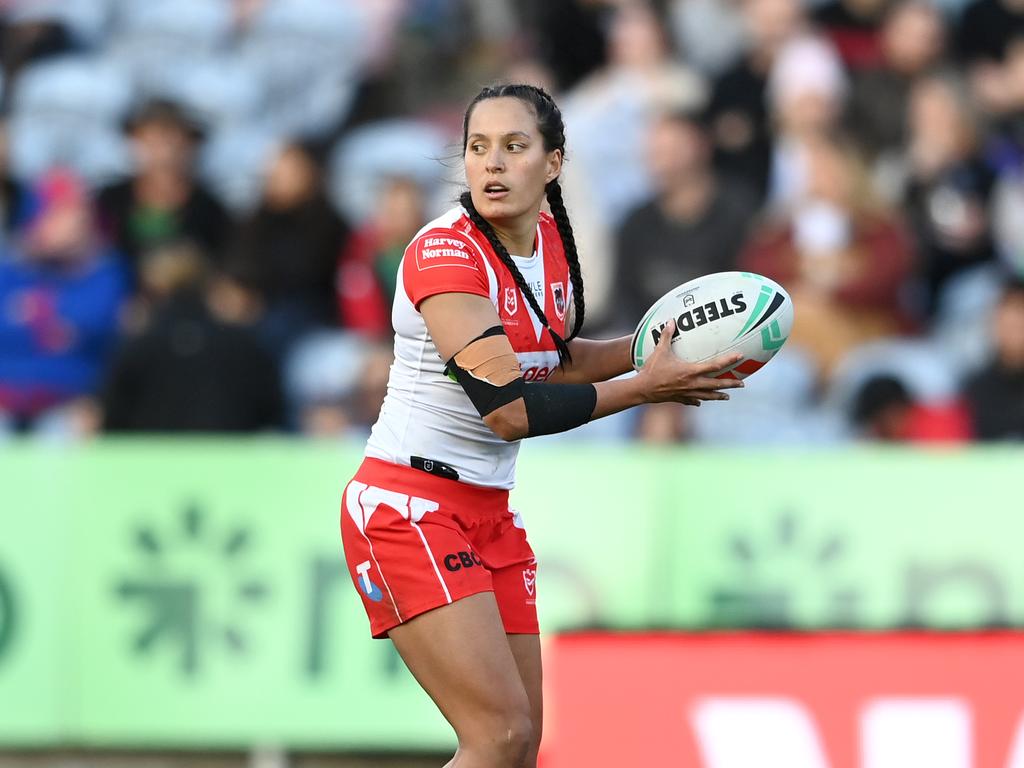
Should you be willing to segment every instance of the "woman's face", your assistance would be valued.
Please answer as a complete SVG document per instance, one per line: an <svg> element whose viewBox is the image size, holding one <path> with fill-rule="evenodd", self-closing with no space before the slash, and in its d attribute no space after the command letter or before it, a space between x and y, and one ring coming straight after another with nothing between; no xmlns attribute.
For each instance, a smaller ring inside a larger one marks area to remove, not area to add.
<svg viewBox="0 0 1024 768"><path fill-rule="evenodd" d="M562 158L560 150L546 151L533 109L518 98L502 97L481 101L474 107L469 120L464 158L467 180L475 207L482 216L492 222L508 221L527 215L536 215L544 197L546 184L559 176Z"/></svg>
<svg viewBox="0 0 1024 768"><path fill-rule="evenodd" d="M141 171L168 171L181 173L187 169L191 161L193 145L186 129L176 124L164 121L150 121L141 124L135 128L132 134L133 149Z"/></svg>
<svg viewBox="0 0 1024 768"><path fill-rule="evenodd" d="M378 234L383 244L388 247L400 244L403 248L423 225L425 219L424 210L424 197L422 191L415 182L405 179L397 179L385 187L377 202L375 218Z"/></svg>
<svg viewBox="0 0 1024 768"><path fill-rule="evenodd" d="M995 311L993 334L997 352L1004 365L1014 369L1024 368L1024 292L1015 292L1001 299Z"/></svg>
<svg viewBox="0 0 1024 768"><path fill-rule="evenodd" d="M295 147L285 146L271 163L265 186L264 197L271 208L277 210L286 210L297 206L309 200L315 193L317 181L317 170L308 155Z"/></svg>
<svg viewBox="0 0 1024 768"><path fill-rule="evenodd" d="M941 16L936 8L920 3L903 5L896 10L883 27L882 44L890 67L895 69L899 72L913 75L924 70L943 55L944 35Z"/></svg>
<svg viewBox="0 0 1024 768"><path fill-rule="evenodd" d="M805 160L807 165L808 194L811 198L829 203L840 208L845 208L850 205L854 196L854 176L851 162L841 150L825 142L813 142L806 146Z"/></svg>

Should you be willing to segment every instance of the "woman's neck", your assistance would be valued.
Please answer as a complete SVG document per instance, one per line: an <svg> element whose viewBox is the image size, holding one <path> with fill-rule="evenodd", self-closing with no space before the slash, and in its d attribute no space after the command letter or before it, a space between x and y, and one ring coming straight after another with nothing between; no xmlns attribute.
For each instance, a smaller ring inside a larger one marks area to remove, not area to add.
<svg viewBox="0 0 1024 768"><path fill-rule="evenodd" d="M533 254L538 217L537 213L512 219L490 222L500 241L512 255L528 257Z"/></svg>

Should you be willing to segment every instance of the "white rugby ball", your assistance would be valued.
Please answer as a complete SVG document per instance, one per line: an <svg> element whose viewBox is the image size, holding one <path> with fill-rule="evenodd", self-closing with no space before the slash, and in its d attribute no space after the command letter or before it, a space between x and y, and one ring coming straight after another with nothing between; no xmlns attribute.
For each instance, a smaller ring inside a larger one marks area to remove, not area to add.
<svg viewBox="0 0 1024 768"><path fill-rule="evenodd" d="M722 272L704 276L680 285L660 298L642 318L633 335L631 353L634 368L640 369L653 352L668 321L675 318L676 330L671 343L672 352L684 361L696 363L730 352L739 352L744 356L737 364L720 372L717 377L743 379L760 369L778 352L790 334L794 315L793 304L787 292L777 283L765 277L747 272Z"/></svg>

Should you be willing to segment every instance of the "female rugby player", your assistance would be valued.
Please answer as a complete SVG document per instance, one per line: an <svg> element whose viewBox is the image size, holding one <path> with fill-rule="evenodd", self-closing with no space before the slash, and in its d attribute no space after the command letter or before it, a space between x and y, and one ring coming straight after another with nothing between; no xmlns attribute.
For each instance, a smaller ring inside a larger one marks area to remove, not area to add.
<svg viewBox="0 0 1024 768"><path fill-rule="evenodd" d="M727 355L702 364L685 364L668 350L672 328L636 377L610 380L630 370L629 337L605 341L577 339L585 310L580 264L558 180L564 156L564 127L560 111L547 92L527 84L484 88L470 104L464 117L463 150L468 188L457 206L423 228L408 247L400 267L392 318L397 339L387 396L367 445L365 459L343 494L342 535L348 567L368 613L373 637L390 637L404 661L456 731L459 747L449 766L461 768L534 768L542 730L541 662L536 605L536 562L521 521L507 503L520 439L559 432L642 403L673 401L691 404L729 398L722 390L742 383L712 378L713 373L735 363L740 355ZM552 214L540 212L546 197Z"/></svg>

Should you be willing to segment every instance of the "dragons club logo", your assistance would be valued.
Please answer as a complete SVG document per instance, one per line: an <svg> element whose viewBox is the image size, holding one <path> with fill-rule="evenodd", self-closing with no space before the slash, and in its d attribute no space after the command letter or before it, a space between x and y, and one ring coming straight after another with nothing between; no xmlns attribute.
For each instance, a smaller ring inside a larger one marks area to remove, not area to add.
<svg viewBox="0 0 1024 768"><path fill-rule="evenodd" d="M518 292L516 288L512 287L506 287L504 291L504 304L505 312L509 315L516 315L518 308Z"/></svg>
<svg viewBox="0 0 1024 768"><path fill-rule="evenodd" d="M527 592L532 598L535 594L536 582L536 568L527 568L523 570L523 575L524 585Z"/></svg>
<svg viewBox="0 0 1024 768"><path fill-rule="evenodd" d="M555 313L559 320L564 320L565 316L566 304L564 286L562 282L550 282Z"/></svg>

